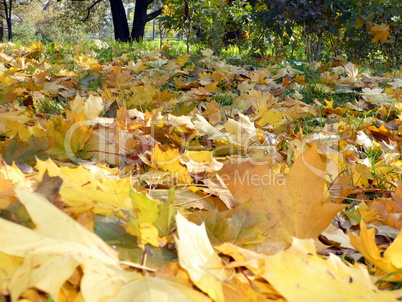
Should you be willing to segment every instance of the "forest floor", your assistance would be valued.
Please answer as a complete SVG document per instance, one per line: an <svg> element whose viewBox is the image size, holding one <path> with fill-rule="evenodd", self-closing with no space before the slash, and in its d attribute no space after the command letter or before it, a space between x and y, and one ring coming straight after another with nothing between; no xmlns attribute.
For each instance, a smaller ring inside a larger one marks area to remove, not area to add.
<svg viewBox="0 0 402 302"><path fill-rule="evenodd" d="M207 50L195 57L186 54L171 57L162 50L138 50L105 60L105 50L78 45L71 50L58 46L46 47L38 42L23 48L7 43L0 45L0 241L0 301L23 301L152 301L165 298L172 301L309 301L319 296L321 301L397 301L402 295L402 158L402 69L376 74L368 68L338 59L327 62L294 65L286 62L260 62L259 66L234 66Z"/></svg>

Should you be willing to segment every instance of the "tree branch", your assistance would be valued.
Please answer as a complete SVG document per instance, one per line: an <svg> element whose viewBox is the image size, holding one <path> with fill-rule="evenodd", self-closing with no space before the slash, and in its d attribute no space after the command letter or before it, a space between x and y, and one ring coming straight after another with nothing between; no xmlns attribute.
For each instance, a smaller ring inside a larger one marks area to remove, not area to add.
<svg viewBox="0 0 402 302"><path fill-rule="evenodd" d="M4 7L4 12L6 17L8 17L8 5L7 1L3 1L3 3L2 3Z"/></svg>
<svg viewBox="0 0 402 302"><path fill-rule="evenodd" d="M147 14L147 22L151 21L152 20L158 16L162 13L162 8L161 8L157 10L156 10L149 14Z"/></svg>
<svg viewBox="0 0 402 302"><path fill-rule="evenodd" d="M102 0L96 0L95 2L90 5L87 9L87 13L86 17L81 20L83 22L87 21L90 15L91 11L94 6L100 2L104 1Z"/></svg>
<svg viewBox="0 0 402 302"><path fill-rule="evenodd" d="M53 4L61 1L63 0L55 0L53 3L52 0L50 0L43 6L42 10L44 11L48 9L48 7L49 7Z"/></svg>
<svg viewBox="0 0 402 302"><path fill-rule="evenodd" d="M13 14L18 18L20 18L18 19L22 22L24 22L24 19L16 13L14 12Z"/></svg>

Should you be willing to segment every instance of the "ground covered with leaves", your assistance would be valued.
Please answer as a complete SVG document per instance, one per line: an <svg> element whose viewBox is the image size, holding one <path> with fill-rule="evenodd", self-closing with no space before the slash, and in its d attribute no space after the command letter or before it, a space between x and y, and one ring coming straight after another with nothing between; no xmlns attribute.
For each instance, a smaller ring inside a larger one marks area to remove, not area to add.
<svg viewBox="0 0 402 302"><path fill-rule="evenodd" d="M229 64L207 49L197 56L183 55L171 58L166 49L149 52L135 49L108 61L104 59L104 49L90 49L80 44L70 51L59 46L44 47L39 42L22 48L9 43L0 45L0 154L0 301L312 301L319 297L319 301L396 301L401 296L402 276L402 162L400 154L402 143L402 69L379 74L337 58L327 63L293 64L286 62L259 62L259 66Z"/></svg>

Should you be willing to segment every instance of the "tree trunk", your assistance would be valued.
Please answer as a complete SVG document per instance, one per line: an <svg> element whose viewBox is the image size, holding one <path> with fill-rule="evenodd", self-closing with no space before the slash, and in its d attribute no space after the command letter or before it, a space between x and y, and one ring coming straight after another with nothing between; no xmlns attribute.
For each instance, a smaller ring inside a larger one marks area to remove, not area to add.
<svg viewBox="0 0 402 302"><path fill-rule="evenodd" d="M111 8L113 23L115 40L121 42L128 42L131 40L129 30L126 13L125 10L122 0L109 0Z"/></svg>
<svg viewBox="0 0 402 302"><path fill-rule="evenodd" d="M320 55L322 47L323 36L322 32L319 32L318 37L318 39L315 51L314 61L318 62L320 58Z"/></svg>
<svg viewBox="0 0 402 302"><path fill-rule="evenodd" d="M0 14L2 18L4 18L6 21L7 28L8 34L8 40L11 41L12 37L12 15L13 1L15 0L8 0L10 1L4 0L0 2L0 4L2 4L4 8L4 15L2 14Z"/></svg>
<svg viewBox="0 0 402 302"><path fill-rule="evenodd" d="M139 41L143 38L145 31L145 27L147 20L147 11L149 0L136 0L135 7L134 15L133 24L131 35L132 39L138 42Z"/></svg>
<svg viewBox="0 0 402 302"><path fill-rule="evenodd" d="M132 40L137 41L137 42L143 39L145 32L145 27L146 23L152 20L158 16L162 13L162 8L159 9L147 15L147 11L148 7L154 0L136 0L134 15L133 25L132 27L131 36Z"/></svg>
<svg viewBox="0 0 402 302"><path fill-rule="evenodd" d="M3 41L4 35L4 30L3 23L1 20L0 25L0 41Z"/></svg>
<svg viewBox="0 0 402 302"><path fill-rule="evenodd" d="M12 39L12 23L11 18L7 18L7 24L8 36L8 40L11 41Z"/></svg>

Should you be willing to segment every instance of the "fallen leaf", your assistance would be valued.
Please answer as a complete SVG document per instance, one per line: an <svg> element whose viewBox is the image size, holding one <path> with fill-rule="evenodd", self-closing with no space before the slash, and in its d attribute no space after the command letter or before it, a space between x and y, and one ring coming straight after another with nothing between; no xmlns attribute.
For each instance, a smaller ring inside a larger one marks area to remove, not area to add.
<svg viewBox="0 0 402 302"><path fill-rule="evenodd" d="M10 282L13 275L18 268L22 263L23 262L23 258L15 256L10 255L0 252L0 295L4 295L4 296L9 294L9 282Z"/></svg>
<svg viewBox="0 0 402 302"><path fill-rule="evenodd" d="M50 177L46 171L38 185L35 191L36 192L41 194L47 198L50 202L53 202L57 197L59 193L63 180L58 176Z"/></svg>
<svg viewBox="0 0 402 302"><path fill-rule="evenodd" d="M375 234L376 230L373 228L368 230L367 228L363 220L362 220L360 224L360 236L357 236L349 232L348 233L352 244L355 248L358 251L371 263L380 269L385 273L394 273L388 278L391 280L402 281L402 273L399 272L402 271L402 256L400 252L402 249L402 232L395 238L393 243L382 254L377 246L375 240Z"/></svg>
<svg viewBox="0 0 402 302"><path fill-rule="evenodd" d="M139 302L162 301L166 301L185 302L189 301L200 302L205 302L212 301L208 297L199 292L198 292L193 289L174 282L157 278L149 278L149 277L142 280L134 281L123 286L117 296L109 299L106 301L113 302Z"/></svg>
<svg viewBox="0 0 402 302"><path fill-rule="evenodd" d="M339 247L353 249L353 247L350 243L350 239L341 229L336 227L332 224L331 224L326 228L327 229L320 234L325 237L329 240L338 244L339 244Z"/></svg>
<svg viewBox="0 0 402 302"><path fill-rule="evenodd" d="M90 95L85 101L84 110L85 115L87 118L88 119L96 119L99 115L101 112L103 108L103 102L101 97L97 96Z"/></svg>
<svg viewBox="0 0 402 302"><path fill-rule="evenodd" d="M212 151L186 151L181 155L181 160L186 166L189 172L192 173L209 172L218 171L224 165L217 161L214 157Z"/></svg>
<svg viewBox="0 0 402 302"><path fill-rule="evenodd" d="M157 144L154 148L152 154L152 160L153 166L164 171L171 173L171 178L176 178L178 182L183 183L188 183L186 184L192 183L192 180L188 173L188 171L185 167L181 165L180 160L179 149L168 147L164 150Z"/></svg>
<svg viewBox="0 0 402 302"><path fill-rule="evenodd" d="M208 295L215 301L220 302L224 301L224 297L222 283L229 279L230 273L224 268L220 258L215 252L208 238L204 224L199 226L186 220L179 212L176 216L178 235L175 239L177 246L180 266L187 271L195 285Z"/></svg>
<svg viewBox="0 0 402 302"><path fill-rule="evenodd" d="M41 180L46 170L48 171L49 175L53 177L58 176L63 179L63 185L60 190L63 201L74 208L73 212L79 213L91 209L94 213L102 215L115 214L121 217L126 217L121 210L128 210L133 209L129 195L131 181L129 177L116 179L116 175L107 174L104 170L99 179L95 178L96 175L88 168L81 166L74 168L63 167L59 168L50 159L46 161L38 160L36 166L40 173L38 179Z"/></svg>
<svg viewBox="0 0 402 302"><path fill-rule="evenodd" d="M36 158L46 159L50 156L47 152L49 145L49 140L46 138L38 138L31 135L28 140L24 142L17 136L9 140L8 140L6 144L0 144L0 152L4 161L9 164L13 162L30 163L34 163Z"/></svg>
<svg viewBox="0 0 402 302"><path fill-rule="evenodd" d="M210 192L211 192L216 195L221 199L228 209L235 207L238 203L234 198L231 193L228 189L220 176L216 173L214 173L204 180L203 181L205 185L209 188Z"/></svg>
<svg viewBox="0 0 402 302"><path fill-rule="evenodd" d="M330 223L334 215L346 206L328 203L325 193L325 164L316 150L315 144L311 148L298 157L285 178L278 176L266 165L259 163L247 162L225 165L220 172L222 178L236 200L241 203L250 202L254 204L258 212L264 214L271 227L264 242L258 248L267 252L276 252L283 249L292 242L292 237L303 239L310 238L316 239L319 235Z"/></svg>
<svg viewBox="0 0 402 302"><path fill-rule="evenodd" d="M85 301L98 301L116 294L122 285L130 281L142 278L139 274L122 270L119 265L119 261L116 252L98 237L89 231L59 210L41 195L22 190L17 190L17 196L26 208L35 224L37 229L32 230L0 218L0 241L8 243L0 247L0 252L24 258L23 263L17 268L10 281L8 288L11 294L11 301L17 301L22 293L30 288L35 287L56 297L65 281L71 276L76 268L81 265L84 273L81 284L81 291Z"/></svg>
<svg viewBox="0 0 402 302"><path fill-rule="evenodd" d="M290 302L308 302L312 301L312 297L318 297L322 301L359 301L363 302L370 301L374 302L387 301L397 301L401 294L401 292L380 291L372 282L367 270L363 265L357 264L353 267L344 263L339 257L331 254L328 259L324 259L318 256L315 249L313 239L306 239L302 240L294 238L290 248L271 256L264 256L265 262L265 272L261 275L271 284Z"/></svg>

